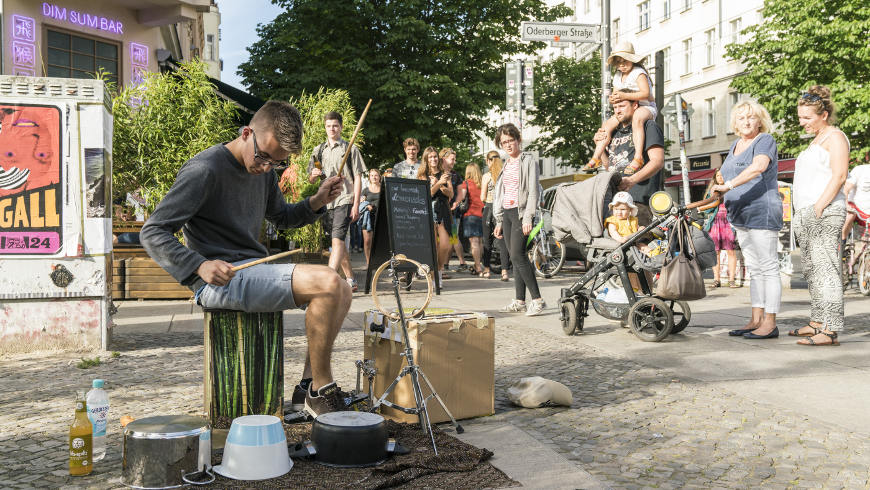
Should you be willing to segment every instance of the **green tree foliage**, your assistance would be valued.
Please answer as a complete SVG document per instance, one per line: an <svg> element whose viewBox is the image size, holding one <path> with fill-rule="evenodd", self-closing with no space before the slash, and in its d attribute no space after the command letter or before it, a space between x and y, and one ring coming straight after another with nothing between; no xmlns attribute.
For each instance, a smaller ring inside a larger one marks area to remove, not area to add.
<svg viewBox="0 0 870 490"><path fill-rule="evenodd" d="M343 123L342 137L349 141L356 125L357 117L351 104L349 94L344 90L319 88L315 94L303 93L297 98L292 98L288 101L299 110L303 121L303 130L302 151L299 155L292 157L287 168L281 176L280 185L288 202L296 202L315 193L319 186L319 181L313 184L308 181L308 162L315 148L326 140L325 126L323 116L330 111L335 111L342 115ZM322 247L323 227L319 219L314 223L301 228L287 230L283 232L285 236L307 251L320 251ZM355 144L362 144L365 127L362 127L356 138ZM364 180L367 176L361 176Z"/></svg>
<svg viewBox="0 0 870 490"><path fill-rule="evenodd" d="M150 213L171 187L182 164L196 154L215 144L235 139L237 128L235 124L236 110L233 104L218 97L206 74L202 63L192 62L182 65L180 70L174 73L147 73L143 83L137 86L126 86L113 100L114 127L113 144L113 193L115 198L125 196L127 192L142 188Z"/></svg>
<svg viewBox="0 0 870 490"><path fill-rule="evenodd" d="M592 139L600 124L600 57L596 56L587 60L576 60L562 56L536 68L535 110L530 112L532 117L529 122L541 129L541 134L530 148L539 151L544 156L563 159L561 164L577 168L586 164L593 153L595 145Z"/></svg>
<svg viewBox="0 0 870 490"><path fill-rule="evenodd" d="M781 150L794 154L806 146L806 141L799 139L802 131L798 124L796 109L799 93L815 83L831 87L834 101L838 108L838 125L849 135L852 147L852 161L865 162L870 151L870 51L870 10L866 0L801 0L765 0L762 12L765 22L746 28L743 33L749 39L743 43L726 45L727 56L742 62L746 67L746 73L732 81L732 86L739 91L754 96L767 108L774 120L780 122L777 141Z"/></svg>
<svg viewBox="0 0 870 490"><path fill-rule="evenodd" d="M253 93L263 98L291 99L304 91L312 94L321 86L348 90L354 107L361 109L370 97L374 101L366 120L367 142L363 152L370 166L386 167L404 158L401 143L405 137L416 137L423 146L443 147L445 142L472 144L475 130L484 129L486 111L504 100L504 60L518 53L531 53L544 43L522 43L519 33L521 20L552 21L571 12L564 6L550 8L541 0L272 0L286 9L275 20L258 28L260 40L249 48L250 60L240 66L239 72Z"/></svg>

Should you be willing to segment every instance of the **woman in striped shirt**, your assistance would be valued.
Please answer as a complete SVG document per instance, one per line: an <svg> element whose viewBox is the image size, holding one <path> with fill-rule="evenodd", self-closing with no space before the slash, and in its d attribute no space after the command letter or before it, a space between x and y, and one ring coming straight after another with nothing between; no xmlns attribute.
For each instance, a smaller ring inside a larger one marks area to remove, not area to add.
<svg viewBox="0 0 870 490"><path fill-rule="evenodd" d="M496 146L507 152L508 157L495 187L493 202L493 211L496 224L494 234L496 238L504 238L507 243L514 269L515 299L501 311L508 312L518 312L525 311L527 316L540 315L546 306L541 296L535 275L526 253L525 243L532 227L539 196L539 172L537 164L532 155L521 151L521 134L515 125L509 123L498 127L495 139ZM532 297L532 301L526 306L526 287Z"/></svg>

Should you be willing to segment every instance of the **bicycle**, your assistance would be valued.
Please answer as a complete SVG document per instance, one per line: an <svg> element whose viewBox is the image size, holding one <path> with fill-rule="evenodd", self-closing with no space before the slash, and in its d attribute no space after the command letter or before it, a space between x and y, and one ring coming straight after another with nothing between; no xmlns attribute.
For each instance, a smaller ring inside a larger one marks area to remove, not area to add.
<svg viewBox="0 0 870 490"><path fill-rule="evenodd" d="M870 248L867 247L870 242L870 234L867 227L866 226L860 238L856 240L852 233L842 247L842 278L844 292L851 284L853 277L857 279L857 284L859 292L865 296L870 296Z"/></svg>
<svg viewBox="0 0 870 490"><path fill-rule="evenodd" d="M528 249L529 259L535 270L536 275L545 278L550 278L559 273L563 267L566 257L566 252L565 248L559 241L554 238L553 232L544 229L544 221L542 218L529 234L526 244Z"/></svg>

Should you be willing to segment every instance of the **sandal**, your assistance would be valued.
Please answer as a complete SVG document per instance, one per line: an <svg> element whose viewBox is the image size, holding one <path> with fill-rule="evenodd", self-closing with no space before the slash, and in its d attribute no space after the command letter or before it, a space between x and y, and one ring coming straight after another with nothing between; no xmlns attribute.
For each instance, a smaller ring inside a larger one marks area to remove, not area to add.
<svg viewBox="0 0 870 490"><path fill-rule="evenodd" d="M738 285L735 281L729 281L728 285L730 289L731 288L739 288L742 286Z"/></svg>
<svg viewBox="0 0 870 490"><path fill-rule="evenodd" d="M489 271L485 271L485 272L480 273L480 277L487 279L488 279L491 277L491 273Z"/></svg>
<svg viewBox="0 0 870 490"><path fill-rule="evenodd" d="M802 337L811 337L820 333L821 333L821 329L808 324L802 327L789 331L788 334L789 336ZM807 327L812 329L814 333L800 333L800 330Z"/></svg>
<svg viewBox="0 0 870 490"><path fill-rule="evenodd" d="M587 171L591 171L601 166L602 163L600 159L592 157L589 161L583 168L583 170Z"/></svg>
<svg viewBox="0 0 870 490"><path fill-rule="evenodd" d="M507 272L508 271L503 271L501 275L501 281L506 282L510 281L509 280L509 276Z"/></svg>
<svg viewBox="0 0 870 490"><path fill-rule="evenodd" d="M711 285L711 288L717 288L721 286L721 282L718 280L714 281L713 282Z"/></svg>
<svg viewBox="0 0 870 490"><path fill-rule="evenodd" d="M838 335L836 332L828 333L823 331L819 331L817 335L823 335L829 337L832 341L829 343L816 343L812 336L801 340L806 340L806 342L800 341L797 342L798 345L813 346L839 346Z"/></svg>
<svg viewBox="0 0 870 490"><path fill-rule="evenodd" d="M441 272L441 278L444 279L449 279L450 277L450 276L446 270Z"/></svg>
<svg viewBox="0 0 870 490"><path fill-rule="evenodd" d="M624 169L623 174L629 176L637 172L644 164L642 157L635 157L629 165Z"/></svg>

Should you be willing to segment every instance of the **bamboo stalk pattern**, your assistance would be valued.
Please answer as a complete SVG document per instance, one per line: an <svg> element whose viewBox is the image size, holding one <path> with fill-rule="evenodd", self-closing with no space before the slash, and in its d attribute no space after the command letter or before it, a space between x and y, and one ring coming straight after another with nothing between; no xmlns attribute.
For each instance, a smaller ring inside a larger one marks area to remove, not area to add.
<svg viewBox="0 0 870 490"><path fill-rule="evenodd" d="M211 350L211 370L212 396L210 412L213 424L218 418L233 418L246 414L283 414L283 312L249 313L233 311L211 311L209 323Z"/></svg>

